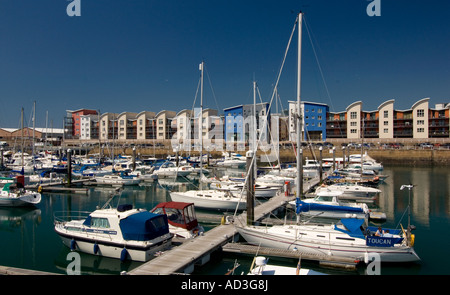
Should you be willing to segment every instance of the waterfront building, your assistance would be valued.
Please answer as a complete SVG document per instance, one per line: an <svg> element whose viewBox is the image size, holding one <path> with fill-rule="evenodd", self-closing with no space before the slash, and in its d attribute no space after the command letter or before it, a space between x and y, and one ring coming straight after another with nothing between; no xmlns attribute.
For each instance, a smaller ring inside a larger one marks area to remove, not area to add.
<svg viewBox="0 0 450 295"><path fill-rule="evenodd" d="M103 113L100 117L100 139L105 141L118 139L117 132L117 120L118 114L114 113Z"/></svg>
<svg viewBox="0 0 450 295"><path fill-rule="evenodd" d="M156 139L159 140L170 140L176 131L172 126L172 120L175 118L176 114L174 111L162 110L155 116L156 121L157 133Z"/></svg>
<svg viewBox="0 0 450 295"><path fill-rule="evenodd" d="M81 116L88 115L98 115L98 114L97 110L85 109L79 109L74 111L68 110L66 110L66 116L64 119L64 124L63 129L66 129L65 138L68 139L76 138L80 138L81 132Z"/></svg>
<svg viewBox="0 0 450 295"><path fill-rule="evenodd" d="M257 103L259 104L240 105L224 109L224 136L226 142L248 142L252 136L251 130L254 130L252 118L256 117L256 130L263 136L267 136L270 124L270 122L264 123L264 120L268 120L270 117L269 103ZM256 108L256 114L254 111Z"/></svg>
<svg viewBox="0 0 450 295"><path fill-rule="evenodd" d="M137 121L136 130L136 135L138 140L140 141L148 139L156 139L156 118L155 120L156 115L155 112L145 111L141 111L143 112L138 113L136 117L136 123Z"/></svg>
<svg viewBox="0 0 450 295"><path fill-rule="evenodd" d="M379 120L378 127L379 125L378 136L381 139L389 139L394 137L394 101L393 99L385 102L381 104L378 108L378 116Z"/></svg>
<svg viewBox="0 0 450 295"><path fill-rule="evenodd" d="M363 101L357 101L351 104L343 111L330 111L329 106L325 104L305 101L301 103L302 125L303 140L322 141L337 139L358 142L364 135L364 139L378 139L386 141L390 139L411 139L424 140L434 138L449 138L450 108L450 103L437 103L434 108L429 106L430 98L423 98L414 103L410 109L402 110L395 109L395 100L391 99L381 103L377 109L368 111L363 110ZM64 140L100 140L114 140L125 143L139 143L146 144L145 140L159 141L172 140L191 140L191 145L198 137L199 129L194 128L197 119L196 110L182 110L178 112L165 110L158 112L143 111L138 113L124 112L119 114L107 113L100 115L95 110L81 109L74 111L68 111L64 123L65 131ZM202 137L204 142L213 143L212 139L223 141L228 143L251 144L255 129L263 141L271 142L268 131L273 128L278 128L278 141L296 141L295 132L295 118L297 103L289 100L289 108L285 115L271 114L268 103L260 103L255 105L256 111L256 127L253 127L254 104L242 105L225 108L223 117L219 116L217 110L209 109L204 109L202 116ZM11 132L4 128L0 132L0 136L4 138L11 138ZM266 118L270 118L264 130L263 125ZM279 123L271 126L276 119ZM277 133L271 130L271 136Z"/></svg>
<svg viewBox="0 0 450 295"><path fill-rule="evenodd" d="M80 134L79 139L82 140L98 139L98 129L99 115L81 115L80 118L81 125L80 128Z"/></svg>
<svg viewBox="0 0 450 295"><path fill-rule="evenodd" d="M301 102L302 126L302 130L303 140L324 141L327 137L327 115L329 111L329 107L325 104L305 101ZM297 103L296 101L289 101L289 116L290 140L296 142L296 125Z"/></svg>
<svg viewBox="0 0 450 295"><path fill-rule="evenodd" d="M123 141L137 139L137 113L129 112L123 112L121 113L120 113L117 119L118 127L118 140Z"/></svg>

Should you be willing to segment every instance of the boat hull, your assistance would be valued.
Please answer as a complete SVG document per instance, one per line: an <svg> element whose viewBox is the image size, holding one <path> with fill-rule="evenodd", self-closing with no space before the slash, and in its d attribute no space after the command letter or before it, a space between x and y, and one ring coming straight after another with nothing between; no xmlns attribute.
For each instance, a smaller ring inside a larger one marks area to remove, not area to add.
<svg viewBox="0 0 450 295"><path fill-rule="evenodd" d="M20 207L33 206L41 202L41 194L37 193L34 194L30 194L18 197L0 197L0 206L5 207Z"/></svg>
<svg viewBox="0 0 450 295"><path fill-rule="evenodd" d="M239 198L235 196L227 194L224 192L219 192L212 190L207 190L203 191L198 191L176 192L171 192L170 194L172 201L194 203L195 207L206 209L217 210L235 210L237 206L239 210L244 210L246 207L246 203L245 198L239 201ZM223 196L221 197L215 197L217 196Z"/></svg>
<svg viewBox="0 0 450 295"><path fill-rule="evenodd" d="M115 242L105 239L84 237L77 235L69 234L65 233L61 230L55 229L62 240L63 244L71 249L71 250L78 251L89 254L124 260L129 260L143 262L151 260L157 251L166 251L171 245L171 238L165 237L156 242L151 243L126 241L120 242ZM126 255L122 252L126 249Z"/></svg>
<svg viewBox="0 0 450 295"><path fill-rule="evenodd" d="M275 226L269 229L262 227L236 227L239 233L248 243L265 247L278 249L295 250L301 251L302 253L314 255L344 257L362 261L367 253L374 253L379 254L382 262L415 262L421 260L412 247L376 247L366 246L364 239L362 243L351 243L329 244L330 237L323 233L324 237L321 242L316 239L311 239L302 234L298 234L295 225L288 228ZM347 236L343 236L342 239L351 239Z"/></svg>

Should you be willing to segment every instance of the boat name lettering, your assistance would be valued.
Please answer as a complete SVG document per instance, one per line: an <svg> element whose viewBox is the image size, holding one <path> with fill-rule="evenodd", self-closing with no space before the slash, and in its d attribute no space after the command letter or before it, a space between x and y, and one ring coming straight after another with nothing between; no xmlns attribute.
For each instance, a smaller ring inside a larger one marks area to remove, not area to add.
<svg viewBox="0 0 450 295"><path fill-rule="evenodd" d="M367 237L367 242L365 243L369 246L373 246L388 247L393 246L393 239L388 238L376 237Z"/></svg>
<svg viewBox="0 0 450 295"><path fill-rule="evenodd" d="M87 229L84 231L91 233L108 234L116 235L117 233L117 231L111 230L105 230L91 229Z"/></svg>

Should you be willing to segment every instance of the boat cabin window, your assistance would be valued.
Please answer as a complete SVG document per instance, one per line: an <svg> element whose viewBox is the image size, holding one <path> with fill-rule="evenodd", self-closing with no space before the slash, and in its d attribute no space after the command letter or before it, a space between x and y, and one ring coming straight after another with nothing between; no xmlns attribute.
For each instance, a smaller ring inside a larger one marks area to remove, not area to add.
<svg viewBox="0 0 450 295"><path fill-rule="evenodd" d="M315 199L318 201L322 201L329 202L333 201L333 197L331 196L317 196Z"/></svg>
<svg viewBox="0 0 450 295"><path fill-rule="evenodd" d="M196 218L194 207L195 206L190 206L185 209L186 211L186 222L189 223L195 220Z"/></svg>
<svg viewBox="0 0 450 295"><path fill-rule="evenodd" d="M105 228L109 228L110 226L109 222L107 218L100 218L92 217L91 220L91 225L92 227Z"/></svg>
<svg viewBox="0 0 450 295"><path fill-rule="evenodd" d="M163 219L161 215L160 217L151 219L150 221L152 225L154 230L157 231L166 227L168 226L166 224L164 218Z"/></svg>
<svg viewBox="0 0 450 295"><path fill-rule="evenodd" d="M165 211L166 211L165 213L168 217L169 220L175 223L182 224L184 224L183 216L181 211L179 209L171 208L166 208ZM156 210L154 213L158 213Z"/></svg>

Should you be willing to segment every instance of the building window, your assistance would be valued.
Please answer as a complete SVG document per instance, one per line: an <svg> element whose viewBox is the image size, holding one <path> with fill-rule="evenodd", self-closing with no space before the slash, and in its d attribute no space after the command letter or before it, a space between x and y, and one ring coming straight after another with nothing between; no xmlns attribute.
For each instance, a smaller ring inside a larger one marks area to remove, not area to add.
<svg viewBox="0 0 450 295"><path fill-rule="evenodd" d="M417 128L417 132L419 133L423 133L424 132L424 128Z"/></svg>
<svg viewBox="0 0 450 295"><path fill-rule="evenodd" d="M388 112L386 109L384 112L384 118L388 118Z"/></svg>
<svg viewBox="0 0 450 295"><path fill-rule="evenodd" d="M389 125L389 122L387 121L385 121L383 122L385 126Z"/></svg>
<svg viewBox="0 0 450 295"><path fill-rule="evenodd" d="M357 112L351 112L350 114L350 118L353 119L357 119Z"/></svg>
<svg viewBox="0 0 450 295"><path fill-rule="evenodd" d="M357 129L352 129L349 131L353 134L356 134L357 133Z"/></svg>
<svg viewBox="0 0 450 295"><path fill-rule="evenodd" d="M388 133L389 131L386 127L384 130L384 133Z"/></svg>
<svg viewBox="0 0 450 295"><path fill-rule="evenodd" d="M424 120L418 120L417 123L417 125L424 125Z"/></svg>
<svg viewBox="0 0 450 295"><path fill-rule="evenodd" d="M417 112L417 117L424 117L424 109L418 109Z"/></svg>

